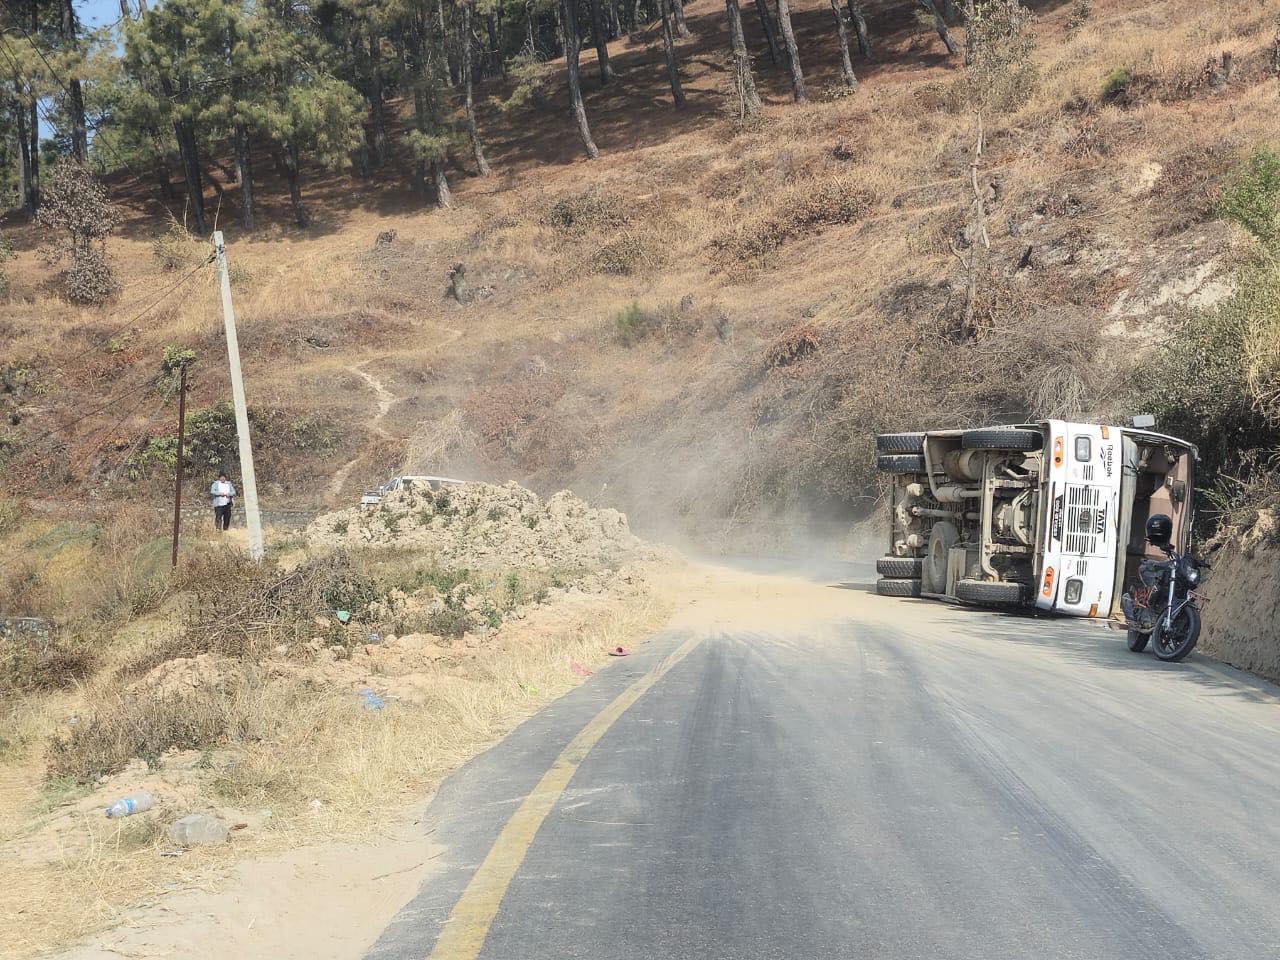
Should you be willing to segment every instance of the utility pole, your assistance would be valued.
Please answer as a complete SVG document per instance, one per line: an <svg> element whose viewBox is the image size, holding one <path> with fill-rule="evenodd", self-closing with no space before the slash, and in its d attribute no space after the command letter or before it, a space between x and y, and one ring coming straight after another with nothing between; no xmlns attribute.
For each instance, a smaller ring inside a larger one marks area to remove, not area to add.
<svg viewBox="0 0 1280 960"><path fill-rule="evenodd" d="M187 364L184 360L179 367L179 401L174 496L174 508L171 564L175 569L178 563L179 542L181 523L181 495L184 460L186 379Z"/></svg>
<svg viewBox="0 0 1280 960"><path fill-rule="evenodd" d="M249 427L230 283L223 235L221 231L213 231L213 242L219 270L222 301L236 424L248 534L250 558L259 562L264 556L263 540Z"/></svg>

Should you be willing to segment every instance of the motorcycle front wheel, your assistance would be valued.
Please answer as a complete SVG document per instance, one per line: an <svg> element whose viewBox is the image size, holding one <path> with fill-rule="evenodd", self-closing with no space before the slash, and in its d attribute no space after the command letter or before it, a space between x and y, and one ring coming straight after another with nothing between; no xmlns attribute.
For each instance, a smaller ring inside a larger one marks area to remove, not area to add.
<svg viewBox="0 0 1280 960"><path fill-rule="evenodd" d="M1127 628L1127 646L1130 651L1137 653L1143 652L1146 648L1151 634L1141 632L1133 628Z"/></svg>
<svg viewBox="0 0 1280 960"><path fill-rule="evenodd" d="M1167 662L1177 662L1186 658L1192 651L1197 643L1201 627L1201 619L1198 609L1191 603L1185 604L1168 625L1162 615L1158 620L1151 636L1153 651L1159 660Z"/></svg>

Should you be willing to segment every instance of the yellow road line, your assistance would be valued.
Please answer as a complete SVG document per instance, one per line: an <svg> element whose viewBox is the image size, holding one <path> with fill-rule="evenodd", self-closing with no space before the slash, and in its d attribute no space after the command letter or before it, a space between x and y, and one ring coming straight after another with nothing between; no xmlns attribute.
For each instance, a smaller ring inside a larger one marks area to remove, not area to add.
<svg viewBox="0 0 1280 960"><path fill-rule="evenodd" d="M1195 661L1185 664L1199 673L1227 683L1239 691L1247 693L1267 702L1280 704L1280 698L1264 689L1240 681L1224 670L1210 666L1202 661Z"/></svg>
<svg viewBox="0 0 1280 960"><path fill-rule="evenodd" d="M561 753L504 827L453 909L428 960L474 960L479 954L510 883L523 861L538 830L591 750L619 717L701 642L701 636L695 636L685 642L652 671L631 685L586 724Z"/></svg>

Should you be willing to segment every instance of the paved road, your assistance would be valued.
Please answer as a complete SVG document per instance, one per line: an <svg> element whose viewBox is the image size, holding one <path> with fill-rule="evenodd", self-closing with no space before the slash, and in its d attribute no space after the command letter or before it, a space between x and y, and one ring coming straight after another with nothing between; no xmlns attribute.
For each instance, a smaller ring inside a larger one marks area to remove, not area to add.
<svg viewBox="0 0 1280 960"><path fill-rule="evenodd" d="M601 672L449 779L426 818L450 865L408 905L367 956L375 960L434 957L452 960L763 960L1117 958L1275 958L1280 956L1280 691L1208 661L1173 666L1127 653L1120 635L1083 623L1002 616L765 577L741 577L698 615Z"/></svg>

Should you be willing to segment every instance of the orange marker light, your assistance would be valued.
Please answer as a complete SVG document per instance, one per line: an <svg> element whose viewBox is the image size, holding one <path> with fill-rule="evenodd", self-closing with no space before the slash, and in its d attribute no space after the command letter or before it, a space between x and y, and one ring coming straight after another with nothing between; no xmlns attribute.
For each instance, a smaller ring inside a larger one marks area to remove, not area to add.
<svg viewBox="0 0 1280 960"><path fill-rule="evenodd" d="M1046 570L1044 579L1043 596L1047 598L1051 597L1052 593L1055 576L1054 568L1048 567Z"/></svg>
<svg viewBox="0 0 1280 960"><path fill-rule="evenodd" d="M1063 463L1064 453L1064 439L1061 437L1057 437L1054 442L1053 449L1053 460L1054 466L1060 467Z"/></svg>

